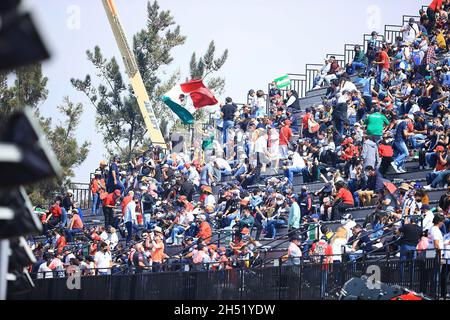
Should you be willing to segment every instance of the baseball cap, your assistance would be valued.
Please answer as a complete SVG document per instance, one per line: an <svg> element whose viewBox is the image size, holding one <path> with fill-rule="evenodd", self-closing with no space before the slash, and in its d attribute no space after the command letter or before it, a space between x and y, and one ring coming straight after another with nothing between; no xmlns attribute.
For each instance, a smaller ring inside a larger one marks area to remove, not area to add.
<svg viewBox="0 0 450 320"><path fill-rule="evenodd" d="M435 152L441 152L445 151L445 148L444 147L439 145L439 146L436 147Z"/></svg>

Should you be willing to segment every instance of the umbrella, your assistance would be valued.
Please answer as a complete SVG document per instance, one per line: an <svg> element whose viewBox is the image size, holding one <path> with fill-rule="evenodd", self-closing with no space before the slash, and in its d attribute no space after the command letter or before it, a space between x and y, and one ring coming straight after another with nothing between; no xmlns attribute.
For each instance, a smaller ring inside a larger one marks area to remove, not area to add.
<svg viewBox="0 0 450 320"><path fill-rule="evenodd" d="M392 194L396 192L397 190L397 188L393 183L389 182L384 182L384 185L388 191Z"/></svg>

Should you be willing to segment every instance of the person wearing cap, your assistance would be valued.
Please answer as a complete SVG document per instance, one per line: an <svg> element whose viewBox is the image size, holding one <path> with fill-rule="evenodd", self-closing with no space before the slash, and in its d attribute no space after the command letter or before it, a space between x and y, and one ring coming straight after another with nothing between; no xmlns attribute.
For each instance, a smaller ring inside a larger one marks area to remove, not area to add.
<svg viewBox="0 0 450 320"><path fill-rule="evenodd" d="M371 241L367 231L359 224L357 224L351 229L352 235L348 241L348 246L352 246L350 248L349 260L354 261L360 257L366 252L370 252L373 250L372 241Z"/></svg>
<svg viewBox="0 0 450 320"><path fill-rule="evenodd" d="M280 158L283 159L287 159L288 157L288 147L290 142L292 138L293 133L290 127L292 123L289 119L288 119L284 121L279 133L279 146L280 152L279 150Z"/></svg>
<svg viewBox="0 0 450 320"><path fill-rule="evenodd" d="M302 241L300 237L298 236L293 236L290 242L287 252L288 265L300 265L301 263L302 252L300 248L301 243Z"/></svg>
<svg viewBox="0 0 450 320"><path fill-rule="evenodd" d="M308 216L310 216L313 212L312 204L313 202L311 195L307 186L302 186L301 191L299 195L299 205L301 210L301 214L302 218Z"/></svg>
<svg viewBox="0 0 450 320"><path fill-rule="evenodd" d="M92 215L96 216L99 212L100 205L101 203L100 194L102 191L106 191L106 188L105 181L102 177L102 174L100 170L96 170L94 174L94 178L91 180L90 187L91 192L92 196Z"/></svg>
<svg viewBox="0 0 450 320"><path fill-rule="evenodd" d="M368 42L367 49L368 66L368 70L372 69L373 63L376 58L376 54L377 50L379 47L378 32L374 31L371 33L371 37Z"/></svg>
<svg viewBox="0 0 450 320"><path fill-rule="evenodd" d="M113 209L117 207L117 202L121 196L121 192L120 190L116 190L113 192L108 194L104 200L103 205L103 211L105 219L105 228L107 228L113 224L113 220L114 214Z"/></svg>
<svg viewBox="0 0 450 320"><path fill-rule="evenodd" d="M100 178L106 181L107 178L109 173L107 168L108 166L107 162L105 160L101 160L99 164L99 168L98 168L94 171L99 172L100 172Z"/></svg>
<svg viewBox="0 0 450 320"><path fill-rule="evenodd" d="M414 18L410 18L408 22L400 29L400 33L401 31L403 35L402 37L404 42L405 41L409 46L411 44L422 35L419 27Z"/></svg>

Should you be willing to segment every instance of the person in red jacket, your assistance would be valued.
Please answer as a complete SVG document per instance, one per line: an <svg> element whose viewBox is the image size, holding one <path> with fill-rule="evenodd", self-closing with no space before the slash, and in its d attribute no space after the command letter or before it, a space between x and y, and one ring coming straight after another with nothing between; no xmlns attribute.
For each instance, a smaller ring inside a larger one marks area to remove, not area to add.
<svg viewBox="0 0 450 320"><path fill-rule="evenodd" d="M392 140L389 135L384 135L380 143L378 148L379 154L382 159L379 169L379 171L382 175L386 174L393 160L394 153L392 145Z"/></svg>

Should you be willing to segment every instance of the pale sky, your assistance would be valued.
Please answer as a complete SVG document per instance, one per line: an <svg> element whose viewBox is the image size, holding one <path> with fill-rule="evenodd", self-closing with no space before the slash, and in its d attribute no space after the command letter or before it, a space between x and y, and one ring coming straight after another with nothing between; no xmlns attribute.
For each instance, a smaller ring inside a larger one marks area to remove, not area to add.
<svg viewBox="0 0 450 320"><path fill-rule="evenodd" d="M188 76L190 58L194 51L203 54L211 40L215 40L218 53L228 48L230 52L229 59L219 74L227 79L225 94L217 99L221 101L229 95L237 102L244 102L249 89L267 89L267 83L286 73L304 73L306 63L322 63L326 53L342 54L345 43L362 43L363 34L376 30L382 32L385 24L401 24L403 14L416 15L424 2L417 0L339 0L306 1L302 0L281 0L273 1L251 0L159 0L160 8L170 10L183 35L187 36L186 44L173 51L174 61L164 72L168 74L175 70L181 70L181 82ZM94 70L86 58L85 51L98 44L107 58L114 56L121 62L120 55L100 0L26 0L25 5L33 11L35 19L52 54L52 59L44 64L44 73L49 79L49 98L40 108L45 116L57 116L56 106L62 102L64 96L69 96L73 102L82 102L85 110L78 133L80 141L87 139L93 143L86 162L75 170L74 182L88 182L90 172L96 169L99 161L105 157L101 136L95 131L95 111L84 96L71 87L70 78L83 78L87 73L94 74ZM120 17L130 43L134 34L146 26L147 0L116 0ZM79 29L74 17L79 12Z"/></svg>

